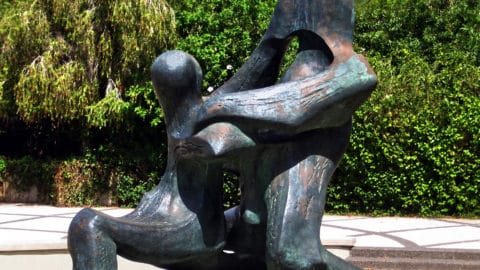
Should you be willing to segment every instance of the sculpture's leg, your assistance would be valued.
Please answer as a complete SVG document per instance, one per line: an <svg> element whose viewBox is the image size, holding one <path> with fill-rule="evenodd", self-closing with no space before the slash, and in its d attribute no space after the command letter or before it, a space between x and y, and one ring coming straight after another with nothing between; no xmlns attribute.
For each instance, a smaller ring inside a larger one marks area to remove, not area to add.
<svg viewBox="0 0 480 270"><path fill-rule="evenodd" d="M278 152L277 165L276 169L281 173L276 176L267 190L266 199L268 211L266 254L268 269L335 269L342 270L358 268L344 261L327 251L320 241L319 233L326 197L326 191L329 180L334 171L348 140L348 126L336 129L328 130L320 130L304 134L294 142L290 143Z"/></svg>
<svg viewBox="0 0 480 270"><path fill-rule="evenodd" d="M77 270L86 269L98 270L103 269L117 269L116 250L116 246L112 239L107 235L101 232L99 227L97 226L98 220L96 220L97 213L90 209L84 209L76 215L69 229L68 238L68 244L73 263L73 269Z"/></svg>
<svg viewBox="0 0 480 270"><path fill-rule="evenodd" d="M74 269L117 269L116 257L117 253L122 256L132 260L165 267L172 266L177 267L187 265L191 260L197 259L198 269L208 269L208 267L201 266L200 261L205 260L212 263L211 258L221 250L222 242L206 244L203 237L202 228L196 216L185 217L173 223L165 222L159 222L141 223L110 217L94 210L86 208L77 214L70 225L68 243L72 257Z"/></svg>
<svg viewBox="0 0 480 270"><path fill-rule="evenodd" d="M224 244L225 233L224 218L221 206L221 184L220 171L214 165L207 167L201 163L186 164L177 160L174 166L167 169L164 178L157 188L147 194L137 210L131 214L120 218L114 218L92 209L84 209L75 216L70 225L68 236L68 245L73 261L73 268L85 270L98 269L116 269L116 253L132 260L175 269L211 269L216 263L214 259L221 250Z"/></svg>

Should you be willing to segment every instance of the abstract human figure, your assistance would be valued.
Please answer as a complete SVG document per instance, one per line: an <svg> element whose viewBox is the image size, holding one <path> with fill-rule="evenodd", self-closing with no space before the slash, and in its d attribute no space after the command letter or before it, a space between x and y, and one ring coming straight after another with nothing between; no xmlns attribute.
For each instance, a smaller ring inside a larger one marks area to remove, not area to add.
<svg viewBox="0 0 480 270"><path fill-rule="evenodd" d="M324 250L318 237L328 182L348 143L351 114L368 96L376 84L376 77L364 59L352 51L353 4L352 0L328 1L280 0L266 34L249 60L232 78L205 100L200 95L201 71L195 60L189 55L177 51L161 54L152 67L152 77L158 98L164 110L168 137L168 164L162 180L154 190L146 194L134 212L122 218L112 218L90 209L83 210L73 219L69 232L69 246L75 269L111 269L116 267L116 254L135 260L173 269L239 269L245 264L253 265L256 269L357 269ZM243 188L241 205L226 214L228 227L221 209L221 193L222 169L226 166L237 171ZM281 59L292 36L298 36L300 47L296 59L279 84L275 84ZM227 255L220 252L224 247L236 251L235 255Z"/></svg>
<svg viewBox="0 0 480 270"><path fill-rule="evenodd" d="M191 136L193 128L194 108L201 102L200 89L202 77L199 65L191 56L178 52L170 52L159 57L152 67L152 76L159 100L164 110L168 139L168 154L166 171L157 187L145 195L136 210L125 217L113 218L91 209L84 209L75 216L69 229L68 245L72 256L74 269L116 269L116 253L130 259L173 269L211 269L210 263L224 244L225 230L221 197L222 177L219 165L205 162L199 159L185 163L181 156L189 155L182 146L182 139Z"/></svg>

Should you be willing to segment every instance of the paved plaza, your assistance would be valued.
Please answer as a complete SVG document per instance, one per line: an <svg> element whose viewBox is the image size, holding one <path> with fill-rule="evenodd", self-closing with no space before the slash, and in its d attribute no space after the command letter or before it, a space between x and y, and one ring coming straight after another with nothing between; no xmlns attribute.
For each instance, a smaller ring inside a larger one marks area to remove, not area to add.
<svg viewBox="0 0 480 270"><path fill-rule="evenodd" d="M459 250L480 251L480 219L425 218L399 217L378 217L325 215L320 234L323 242L330 245L349 243L355 248L387 248L411 250ZM64 208L40 205L10 204L0 204L0 253L26 251L31 252L49 250L66 250L66 240L68 227L71 220L81 208ZM109 208L96 208L104 213L114 216L123 216L133 209ZM9 269L1 267L2 262L0 259L0 269Z"/></svg>

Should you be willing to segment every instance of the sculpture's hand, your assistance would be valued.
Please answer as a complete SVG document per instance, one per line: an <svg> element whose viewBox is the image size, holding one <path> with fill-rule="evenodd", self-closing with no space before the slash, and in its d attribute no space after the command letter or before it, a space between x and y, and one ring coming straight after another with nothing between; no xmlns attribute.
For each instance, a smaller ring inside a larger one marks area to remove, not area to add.
<svg viewBox="0 0 480 270"><path fill-rule="evenodd" d="M219 122L208 126L191 137L177 141L176 146L174 150L177 156L184 159L201 157L202 158L214 158L224 156L237 150L254 147L256 144L251 138L246 135L237 127L229 123Z"/></svg>
<svg viewBox="0 0 480 270"><path fill-rule="evenodd" d="M326 70L314 76L301 80L284 83L265 88L215 96L207 100L204 105L204 113L203 118L204 124L219 121L215 119L228 119L243 129L243 124L258 132L262 130L269 129L290 134L296 134L313 129L340 126L349 121L353 112L365 101L376 86L377 80L375 75L366 60L360 55L352 55L347 61L333 64Z"/></svg>

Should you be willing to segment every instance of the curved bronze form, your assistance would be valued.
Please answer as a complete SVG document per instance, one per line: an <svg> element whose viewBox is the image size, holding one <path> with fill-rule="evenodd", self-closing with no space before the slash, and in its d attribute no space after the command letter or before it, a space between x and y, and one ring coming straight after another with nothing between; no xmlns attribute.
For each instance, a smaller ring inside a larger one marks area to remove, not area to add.
<svg viewBox="0 0 480 270"><path fill-rule="evenodd" d="M268 30L250 58L232 78L208 97L202 97L200 93L202 78L201 70L194 57L179 51L169 51L159 56L152 66L152 78L159 101L164 111L168 137L168 162L164 175L156 188L145 195L136 209L128 215L120 218L113 218L91 209L85 209L78 213L70 225L68 243L75 269L116 269L116 255L170 269L243 269L248 266L257 269L359 269L328 252L320 242L319 233L328 183L349 141L352 114L368 97L376 84L376 76L364 58L353 51L352 42L353 16L353 0L279 0ZM242 191L241 205L222 213L222 172L226 167L239 174ZM279 81L279 65L292 37L298 37L300 46L294 62ZM233 250L233 254L223 253L224 249Z"/></svg>

